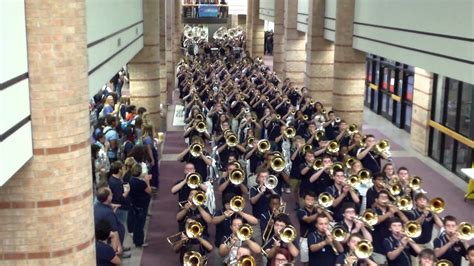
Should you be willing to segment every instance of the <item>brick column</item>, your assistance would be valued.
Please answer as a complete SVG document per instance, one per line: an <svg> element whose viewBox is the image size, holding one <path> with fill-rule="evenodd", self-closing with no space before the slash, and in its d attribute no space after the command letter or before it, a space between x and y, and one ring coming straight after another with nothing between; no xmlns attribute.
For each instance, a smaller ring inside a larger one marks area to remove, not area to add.
<svg viewBox="0 0 474 266"><path fill-rule="evenodd" d="M159 129L160 125L160 109L159 105L160 101L160 35L159 31L160 27L159 22L159 3L154 0L144 0L144 48L133 58L129 64L130 80L130 96L132 103L138 107L142 106L147 109L148 116L147 118L148 122L154 125L155 129Z"/></svg>
<svg viewBox="0 0 474 266"><path fill-rule="evenodd" d="M173 51L174 43L173 45L174 25L174 12L173 5L174 5L173 1L165 1L165 6L166 10L165 15L165 37L166 35L165 44L165 48L166 70L166 80L167 84L168 96L166 100L168 104L172 104L172 93L175 87L174 67L173 62Z"/></svg>
<svg viewBox="0 0 474 266"><path fill-rule="evenodd" d="M273 70L283 79L284 77L285 51L284 19L285 13L285 2L282 0L277 0L273 2L275 3L274 8L275 15L274 20L273 53Z"/></svg>
<svg viewBox="0 0 474 266"><path fill-rule="evenodd" d="M284 71L285 78L290 78L293 83L297 86L304 86L304 74L306 62L305 37L305 33L297 31L297 1L285 0L284 29L285 41L284 54L285 58Z"/></svg>
<svg viewBox="0 0 474 266"><path fill-rule="evenodd" d="M333 78L334 56L334 44L324 38L325 0L314 0L309 2L309 15L307 38L307 47L306 45L307 58L305 74L305 86L308 87L310 94L313 98L322 102L327 109L332 107Z"/></svg>
<svg viewBox="0 0 474 266"><path fill-rule="evenodd" d="M182 56L183 52L181 48L181 39L183 30L182 17L182 8L181 4L182 0L174 0L174 15L173 20L174 18L173 33L173 40L174 44L173 53L173 67L178 62ZM173 72L175 77L176 73ZM175 67L174 68L174 70L175 72Z"/></svg>
<svg viewBox="0 0 474 266"><path fill-rule="evenodd" d="M167 107L168 90L167 81L166 54L166 18L165 1L159 1L159 21L160 25L159 32L160 33L159 42L160 56L159 54L160 62L159 76L160 82L160 103L163 107L162 113L166 115ZM161 118L161 130L166 129L166 122L167 116L163 115Z"/></svg>
<svg viewBox="0 0 474 266"><path fill-rule="evenodd" d="M252 57L258 56L263 57L264 53L264 21L259 19L259 0L248 0L247 13L247 21L246 25L247 29L247 48L250 52Z"/></svg>
<svg viewBox="0 0 474 266"><path fill-rule="evenodd" d="M420 68L415 68L414 87L412 111L411 131L410 135L412 147L419 152L425 155L428 155L429 135L429 124L431 109L431 105L433 86L433 75L432 73Z"/></svg>
<svg viewBox="0 0 474 266"><path fill-rule="evenodd" d="M333 108L337 115L351 123L362 124L363 105L364 97L365 73L365 53L356 50L352 48L353 23L355 0L337 0L335 44L334 61L334 79L333 102Z"/></svg>
<svg viewBox="0 0 474 266"><path fill-rule="evenodd" d="M0 247L0 260L2 265L62 265L73 262L78 265L95 265L94 230L92 203L92 188L90 142L90 125L87 104L88 99L87 50L85 0L58 1L36 0L25 1L28 56L28 66L33 146L33 158L16 173L4 186L0 187L0 236L2 240ZM15 157L15 151L10 152Z"/></svg>

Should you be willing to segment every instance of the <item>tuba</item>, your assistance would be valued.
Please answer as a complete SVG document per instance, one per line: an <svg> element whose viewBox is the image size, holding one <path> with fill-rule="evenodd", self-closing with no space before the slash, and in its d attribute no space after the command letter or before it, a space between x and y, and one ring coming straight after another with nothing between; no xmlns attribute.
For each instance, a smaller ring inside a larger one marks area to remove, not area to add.
<svg viewBox="0 0 474 266"><path fill-rule="evenodd" d="M271 146L269 141L266 139L261 139L263 140L259 140L257 144L258 151L261 153L265 153L265 152L270 150Z"/></svg>
<svg viewBox="0 0 474 266"><path fill-rule="evenodd" d="M229 204L230 204L230 209L235 212L238 212L243 210L245 206L245 201L243 197L241 196L234 196L231 200Z"/></svg>
<svg viewBox="0 0 474 266"><path fill-rule="evenodd" d="M183 257L183 266L197 266L206 265L206 261L205 257L198 252L196 251L189 251L185 253Z"/></svg>
<svg viewBox="0 0 474 266"><path fill-rule="evenodd" d="M199 143L195 143L191 145L190 150L190 154L194 157L200 157L203 152L204 148L205 147L201 144Z"/></svg>
<svg viewBox="0 0 474 266"><path fill-rule="evenodd" d="M201 176L197 173L192 173L187 176L187 180L186 182L188 187L192 188L190 189L195 189L199 187L202 181Z"/></svg>
<svg viewBox="0 0 474 266"><path fill-rule="evenodd" d="M404 226L404 232L407 237L412 238L417 238L421 235L422 229L420 224L414 221L408 221Z"/></svg>
<svg viewBox="0 0 474 266"><path fill-rule="evenodd" d="M469 241L474 238L474 227L470 224L466 222L463 222L459 224L457 231L458 234L460 239L463 240Z"/></svg>
<svg viewBox="0 0 474 266"><path fill-rule="evenodd" d="M229 179L232 184L236 185L240 185L245 179L245 174L243 170L241 169L234 169L229 175Z"/></svg>
<svg viewBox="0 0 474 266"><path fill-rule="evenodd" d="M429 204L428 207L432 213L438 214L444 211L445 207L445 202L442 198L438 197L431 199Z"/></svg>
<svg viewBox="0 0 474 266"><path fill-rule="evenodd" d="M276 172L280 172L284 170L286 166L285 161L285 160L281 154L279 153L278 153L272 158L271 163L271 168Z"/></svg>
<svg viewBox="0 0 474 266"><path fill-rule="evenodd" d="M327 152L331 155L336 155L338 152L340 148L338 142L336 141L331 141L328 145Z"/></svg>
<svg viewBox="0 0 474 266"><path fill-rule="evenodd" d="M197 206L200 206L206 203L207 199L205 192L201 191L200 191L195 194L194 195L192 199L193 204Z"/></svg>

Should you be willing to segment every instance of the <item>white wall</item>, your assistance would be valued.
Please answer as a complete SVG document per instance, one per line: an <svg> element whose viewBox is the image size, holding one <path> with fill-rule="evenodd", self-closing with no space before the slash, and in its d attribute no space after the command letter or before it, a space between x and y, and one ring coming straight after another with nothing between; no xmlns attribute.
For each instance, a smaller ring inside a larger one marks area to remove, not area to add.
<svg viewBox="0 0 474 266"><path fill-rule="evenodd" d="M357 0L356 5L354 23L354 38L353 47L357 49L428 70L429 71L470 83L474 83L474 0L453 0L449 1L443 0L400 0L396 1L386 0Z"/></svg>
<svg viewBox="0 0 474 266"><path fill-rule="evenodd" d="M32 157L32 142L29 93L27 53L25 11L24 1L12 0L4 0L0 2L0 113L4 114L0 124L0 187Z"/></svg>
<svg viewBox="0 0 474 266"><path fill-rule="evenodd" d="M275 10L275 1L285 1L283 0L259 0L259 19L264 20L266 20L274 22Z"/></svg>
<svg viewBox="0 0 474 266"><path fill-rule="evenodd" d="M297 10L298 14L297 15L297 30L306 33L308 29L308 23L309 19L308 15L309 11L309 1L311 0L298 0L297 3Z"/></svg>
<svg viewBox="0 0 474 266"><path fill-rule="evenodd" d="M117 73L121 67L131 60L143 47L143 0L86 0L87 44L88 42L89 78L89 92L90 96L94 95L97 91Z"/></svg>
<svg viewBox="0 0 474 266"><path fill-rule="evenodd" d="M247 13L247 1L245 0L227 0L227 1L229 8L229 14L232 15L246 15Z"/></svg>
<svg viewBox="0 0 474 266"><path fill-rule="evenodd" d="M325 3L325 8L324 29L324 38L333 42L335 41L336 18L336 16L337 0L326 0Z"/></svg>

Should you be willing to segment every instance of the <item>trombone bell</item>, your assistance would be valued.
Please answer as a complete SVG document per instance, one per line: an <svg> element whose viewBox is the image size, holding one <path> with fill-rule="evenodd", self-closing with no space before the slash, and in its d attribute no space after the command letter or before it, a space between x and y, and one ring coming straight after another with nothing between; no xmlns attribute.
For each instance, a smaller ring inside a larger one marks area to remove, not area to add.
<svg viewBox="0 0 474 266"><path fill-rule="evenodd" d="M235 185L239 185L244 182L245 177L245 173L240 169L235 169L230 173L229 178L230 182Z"/></svg>
<svg viewBox="0 0 474 266"><path fill-rule="evenodd" d="M273 158L272 157L271 164L271 168L276 172L280 172L284 170L286 166L285 163L285 159L280 155L278 155Z"/></svg>
<svg viewBox="0 0 474 266"><path fill-rule="evenodd" d="M189 174L187 178L187 182L186 182L189 188L194 189L198 188L201 183L201 179L200 175L196 173L191 173L193 174Z"/></svg>
<svg viewBox="0 0 474 266"><path fill-rule="evenodd" d="M231 200L229 204L230 204L230 209L235 212L238 212L243 210L245 206L245 201L243 197L239 196L234 196Z"/></svg>

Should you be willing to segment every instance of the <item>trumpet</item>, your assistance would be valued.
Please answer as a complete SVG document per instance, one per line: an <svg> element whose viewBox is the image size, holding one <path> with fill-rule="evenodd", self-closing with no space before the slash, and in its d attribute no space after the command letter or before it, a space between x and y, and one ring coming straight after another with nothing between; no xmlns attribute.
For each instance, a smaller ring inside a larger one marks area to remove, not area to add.
<svg viewBox="0 0 474 266"><path fill-rule="evenodd" d="M316 171L318 171L324 167L322 159L318 159L320 158L316 159L312 162L311 167Z"/></svg>
<svg viewBox="0 0 474 266"><path fill-rule="evenodd" d="M419 176L414 176L409 178L408 185L409 188L415 191L420 189L421 188L422 180Z"/></svg>
<svg viewBox="0 0 474 266"><path fill-rule="evenodd" d="M199 252L193 251L189 251L185 253L183 257L183 266L197 266L206 265L206 261L205 257L200 254Z"/></svg>
<svg viewBox="0 0 474 266"><path fill-rule="evenodd" d="M438 214L444 211L445 207L445 203L443 199L438 197L431 199L429 204L427 208L429 208L432 213Z"/></svg>
<svg viewBox="0 0 474 266"><path fill-rule="evenodd" d="M474 227L470 224L466 222L461 222L458 227L457 232L459 236L459 239L469 241L474 238Z"/></svg>
<svg viewBox="0 0 474 266"><path fill-rule="evenodd" d="M363 168L365 169L361 169L357 174L358 177L361 183L368 184L371 182L372 176L371 171L367 169Z"/></svg>
<svg viewBox="0 0 474 266"><path fill-rule="evenodd" d="M202 181L202 180L201 176L197 173L192 173L187 176L187 180L186 182L188 187L192 188L190 189L195 189L199 187Z"/></svg>
<svg viewBox="0 0 474 266"><path fill-rule="evenodd" d="M453 266L453 263L450 261L446 259L441 259L443 260L440 260L436 262L436 266Z"/></svg>
<svg viewBox="0 0 474 266"><path fill-rule="evenodd" d="M341 162L337 162L335 163L331 166L330 173L331 177L332 176L334 175L336 171L340 171L340 170L344 171L344 166Z"/></svg>
<svg viewBox="0 0 474 266"><path fill-rule="evenodd" d="M259 140L257 144L258 150L261 153L265 153L265 152L270 150L271 146L269 141L266 139L261 139L263 140Z"/></svg>
<svg viewBox="0 0 474 266"><path fill-rule="evenodd" d="M402 211L408 211L412 209L413 207L413 203L411 198L409 197L411 196L404 196L398 199L396 204L398 208Z"/></svg>
<svg viewBox="0 0 474 266"><path fill-rule="evenodd" d="M230 204L230 208L232 211L237 212L242 211L245 207L245 201L243 197L239 196L234 196L231 200L229 204Z"/></svg>
<svg viewBox="0 0 474 266"><path fill-rule="evenodd" d="M288 127L284 132L285 137L289 139L290 139L294 138L296 134L296 130L292 127Z"/></svg>
<svg viewBox="0 0 474 266"><path fill-rule="evenodd" d="M350 169L351 168L353 163L354 163L356 159L353 157L348 157L344 160L344 164L347 169Z"/></svg>
<svg viewBox="0 0 474 266"><path fill-rule="evenodd" d="M331 207L334 201L334 197L330 194L328 192L324 192L320 194L319 193L318 200L317 204L323 208L327 208Z"/></svg>
<svg viewBox="0 0 474 266"><path fill-rule="evenodd" d="M237 137L234 133L230 133L225 137L226 143L229 147L234 147L238 145Z"/></svg>
<svg viewBox="0 0 474 266"><path fill-rule="evenodd" d="M422 231L421 225L418 223L414 221L410 221L405 224L403 229L406 236L410 238L416 238L420 236Z"/></svg>
<svg viewBox="0 0 474 266"><path fill-rule="evenodd" d="M205 193L201 191L200 191L195 194L194 195L192 199L193 204L197 206L200 206L206 203L207 199L207 197Z"/></svg>
<svg viewBox="0 0 474 266"><path fill-rule="evenodd" d="M328 145L327 152L332 155L336 155L338 152L340 148L338 142L336 141L331 141Z"/></svg>
<svg viewBox="0 0 474 266"><path fill-rule="evenodd" d="M203 132L207 131L207 127L205 122L203 121L199 121L196 125L196 129L199 133L203 133Z"/></svg>
<svg viewBox="0 0 474 266"><path fill-rule="evenodd" d="M281 154L279 153L278 153L272 158L271 163L271 168L276 172L280 172L284 170L286 166L285 160Z"/></svg>
<svg viewBox="0 0 474 266"><path fill-rule="evenodd" d="M230 171L229 178L230 182L235 185L240 185L245 179L245 172L241 169L234 169L231 173Z"/></svg>
<svg viewBox="0 0 474 266"><path fill-rule="evenodd" d="M325 131L321 129L317 130L316 131L314 137L317 141L319 141L323 139L325 135Z"/></svg>
<svg viewBox="0 0 474 266"><path fill-rule="evenodd" d="M191 145L190 150L190 154L194 157L200 157L203 152L204 148L205 147L201 144L199 143L195 143Z"/></svg>
<svg viewBox="0 0 474 266"><path fill-rule="evenodd" d="M375 152L379 154L389 151L390 147L390 143L389 140L385 139L384 139L380 141L375 145Z"/></svg>
<svg viewBox="0 0 474 266"><path fill-rule="evenodd" d="M374 230L373 226L374 226L377 224L378 220L378 215L373 210L369 209L368 209L364 211L364 213L360 216L356 217L356 219L361 221L363 222L365 227L372 231Z"/></svg>

